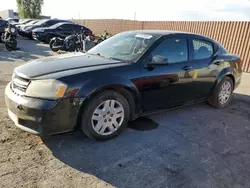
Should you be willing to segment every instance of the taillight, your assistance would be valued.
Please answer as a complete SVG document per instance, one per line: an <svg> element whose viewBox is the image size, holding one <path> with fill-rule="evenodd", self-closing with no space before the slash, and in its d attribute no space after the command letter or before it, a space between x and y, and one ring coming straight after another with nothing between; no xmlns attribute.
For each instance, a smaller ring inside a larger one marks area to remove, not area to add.
<svg viewBox="0 0 250 188"><path fill-rule="evenodd" d="M237 61L237 63L242 69L243 64L243 60L241 59Z"/></svg>

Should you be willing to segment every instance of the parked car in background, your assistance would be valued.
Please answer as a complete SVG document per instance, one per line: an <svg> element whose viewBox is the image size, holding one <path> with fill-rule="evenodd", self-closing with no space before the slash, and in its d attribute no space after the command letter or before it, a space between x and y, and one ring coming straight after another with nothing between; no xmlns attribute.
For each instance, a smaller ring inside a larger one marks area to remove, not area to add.
<svg viewBox="0 0 250 188"><path fill-rule="evenodd" d="M36 134L52 134L65 132L79 127L89 138L103 140L109 139L119 134L126 126L128 122L140 116L159 111L204 101L208 101L214 108L225 108L232 98L232 93L241 82L242 72L241 66L242 62L240 57L229 53L221 44L205 36L189 33L170 31L133 31L120 33L100 43L86 53L67 54L59 56L36 60L18 67L14 71L11 82L5 88L5 100L7 105L9 116L20 129Z"/></svg>
<svg viewBox="0 0 250 188"><path fill-rule="evenodd" d="M78 24L66 22L62 22L49 27L45 27L34 29L32 32L33 39L47 43L51 42L50 41L53 37L57 37L64 38L75 33L79 33L84 30L86 35L88 35L92 34L92 31L88 28Z"/></svg>
<svg viewBox="0 0 250 188"><path fill-rule="evenodd" d="M8 23L6 20L1 20L0 18L0 39L1 41L1 37L4 32L5 32L5 28L7 27Z"/></svg>
<svg viewBox="0 0 250 188"><path fill-rule="evenodd" d="M23 19L25 20L21 20L18 22L12 24L16 26L28 24L30 22L34 20L32 19Z"/></svg>
<svg viewBox="0 0 250 188"><path fill-rule="evenodd" d="M18 23L19 21L19 19L17 18L7 18L6 21L7 21L11 24Z"/></svg>
<svg viewBox="0 0 250 188"><path fill-rule="evenodd" d="M39 28L45 27L49 27L58 23L67 22L72 23L72 21L68 20L51 19L43 19L32 25L30 25L20 30L20 35L24 37L29 37L27 38L33 39L32 36L32 30Z"/></svg>
<svg viewBox="0 0 250 188"><path fill-rule="evenodd" d="M27 27L33 25L39 21L41 20L31 20L31 21L25 24L23 24L17 25L17 30L19 35L22 36L24 36L21 34L23 34L22 30L23 30Z"/></svg>

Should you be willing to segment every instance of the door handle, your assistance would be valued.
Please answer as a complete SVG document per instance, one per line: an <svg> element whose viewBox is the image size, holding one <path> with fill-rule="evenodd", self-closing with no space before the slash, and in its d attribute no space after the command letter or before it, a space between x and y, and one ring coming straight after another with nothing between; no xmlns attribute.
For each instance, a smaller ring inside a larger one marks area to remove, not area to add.
<svg viewBox="0 0 250 188"><path fill-rule="evenodd" d="M217 60L219 61L214 61L213 64L218 65L219 65L225 61L221 60Z"/></svg>
<svg viewBox="0 0 250 188"><path fill-rule="evenodd" d="M191 70L194 69L190 66L185 66L181 69L187 71L189 70Z"/></svg>
<svg viewBox="0 0 250 188"><path fill-rule="evenodd" d="M220 65L222 63L219 61L214 62L215 65Z"/></svg>

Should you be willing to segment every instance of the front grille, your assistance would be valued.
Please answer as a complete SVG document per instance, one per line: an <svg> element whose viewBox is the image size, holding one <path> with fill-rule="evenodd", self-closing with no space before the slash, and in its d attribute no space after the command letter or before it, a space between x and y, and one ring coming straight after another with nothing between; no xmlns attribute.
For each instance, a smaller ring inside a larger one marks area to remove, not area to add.
<svg viewBox="0 0 250 188"><path fill-rule="evenodd" d="M19 95L24 95L27 88L30 82L30 80L16 75L15 73L12 78L11 88L13 92Z"/></svg>

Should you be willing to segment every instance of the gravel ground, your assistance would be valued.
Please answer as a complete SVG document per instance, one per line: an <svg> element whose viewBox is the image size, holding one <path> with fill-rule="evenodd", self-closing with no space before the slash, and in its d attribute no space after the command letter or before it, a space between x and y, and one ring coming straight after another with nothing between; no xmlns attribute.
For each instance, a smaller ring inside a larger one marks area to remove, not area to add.
<svg viewBox="0 0 250 188"><path fill-rule="evenodd" d="M174 188L250 188L250 97L249 86L250 76L245 73L243 83L235 95L232 103L227 109L217 110L205 104L199 104L162 113L139 119L133 123L118 138L104 142L95 142L88 139L80 132L69 133L50 137L45 139L29 134L18 129L7 116L4 100L4 89L12 74L13 68L24 63L29 60L35 59L45 56L53 55L46 45L22 39L19 43L20 50L15 52L4 52L0 45L0 154L0 187L23 187L27 188L32 187L46 188L55 187L84 187L89 188L124 187L128 188L147 187L159 188L163 187Z"/></svg>

